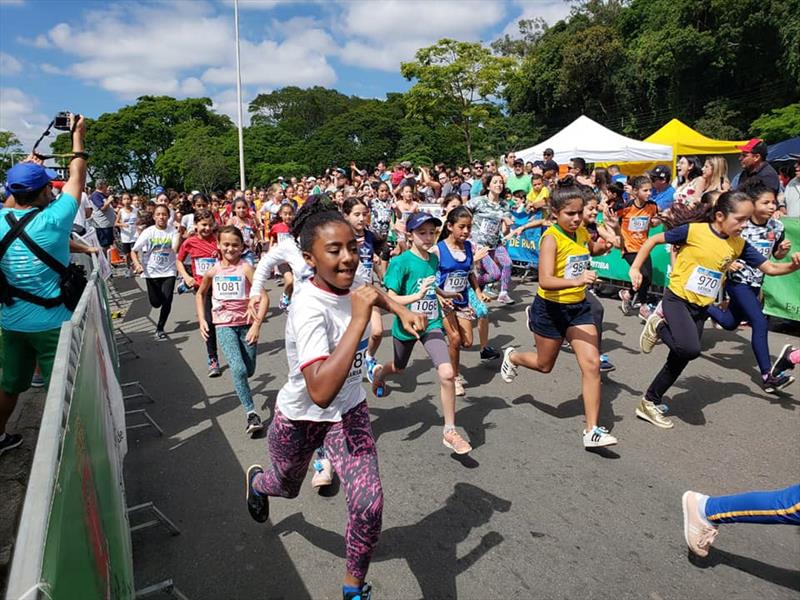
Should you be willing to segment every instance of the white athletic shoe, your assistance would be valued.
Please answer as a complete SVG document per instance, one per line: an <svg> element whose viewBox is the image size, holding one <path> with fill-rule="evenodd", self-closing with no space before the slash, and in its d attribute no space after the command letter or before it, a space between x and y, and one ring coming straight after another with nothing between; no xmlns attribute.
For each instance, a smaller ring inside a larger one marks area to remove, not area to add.
<svg viewBox="0 0 800 600"><path fill-rule="evenodd" d="M517 367L510 361L510 357L515 351L514 347L509 347L504 350L503 359L500 372L503 380L507 383L511 383L517 375L518 373Z"/></svg>
<svg viewBox="0 0 800 600"><path fill-rule="evenodd" d="M618 439L611 435L605 427L596 426L590 431L583 431L583 444L585 448L604 447L618 444Z"/></svg>

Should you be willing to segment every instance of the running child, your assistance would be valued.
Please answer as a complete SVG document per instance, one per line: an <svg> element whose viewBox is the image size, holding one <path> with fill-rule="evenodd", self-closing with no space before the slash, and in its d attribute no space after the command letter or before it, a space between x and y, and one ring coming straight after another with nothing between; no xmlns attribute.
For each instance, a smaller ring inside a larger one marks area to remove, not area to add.
<svg viewBox="0 0 800 600"><path fill-rule="evenodd" d="M443 445L458 454L467 454L472 448L455 428L455 401L454 372L442 329L443 325L436 285L438 262L437 257L429 252L436 242L436 230L443 224L439 219L425 212L418 212L410 217L405 227L410 239L411 248L390 261L384 280L389 296L399 303L410 307L413 312L428 317L428 326L419 338L404 331L397 318L392 329L394 352L394 360L385 364L378 364L373 371L373 391L378 398L384 395L386 378L396 373L400 373L406 368L417 339L421 341L437 372L440 384L440 394L444 418Z"/></svg>
<svg viewBox="0 0 800 600"><path fill-rule="evenodd" d="M665 217L669 230L649 238L642 246L628 273L635 290L643 282L640 268L656 245L666 243L679 246L669 285L662 300L663 317L656 312L649 317L640 336L640 349L646 353L650 352L660 338L669 349L667 360L650 385L636 410L637 416L659 427L667 429L673 427L672 421L663 415L663 396L681 374L689 362L701 354L701 338L709 307L716 299L733 262L737 260L768 275L784 275L800 269L800 253L793 253L791 263L772 263L740 235L755 211L752 198L744 192L727 191L721 194L714 206L701 204L688 212L675 213Z"/></svg>
<svg viewBox="0 0 800 600"><path fill-rule="evenodd" d="M657 204L651 200L652 184L650 178L646 176L637 176L630 181L632 200L624 207L617 212L622 243L622 256L628 263L632 264L638 252L648 237L649 229L659 224ZM652 263L649 256L642 266L642 283L634 295L627 289L620 290L619 295L621 302L620 308L625 315L630 315L637 308L644 312L642 316L646 318L652 310L649 305L649 289L652 282Z"/></svg>
<svg viewBox="0 0 800 600"><path fill-rule="evenodd" d="M770 374L771 366L768 341L768 323L763 311L759 296L764 276L762 272L738 261L731 265L724 289L730 301L726 310L714 305L708 307L708 314L711 319L727 330L732 331L737 329L742 321L750 322L751 329L751 345L760 371L762 388L768 393L775 393L791 384L795 380L791 375L779 374L775 376ZM784 227L780 220L772 218L777 207L775 192L759 182L754 182L743 189L754 199L754 212L741 233L741 237L746 240L768 260L771 255L780 260L785 257L792 247L789 240L784 239Z"/></svg>
<svg viewBox="0 0 800 600"><path fill-rule="evenodd" d="M472 289L477 298L485 303L489 300L480 289L476 276L473 270L474 258L472 245L469 239L472 229L472 214L468 208L460 206L448 212L438 243L432 250L439 258L436 284L444 314L443 321L444 329L447 335L449 355L454 374L455 396L464 396L466 380L460 375L460 349L471 347L473 342L473 323L476 318L475 310L470 306L468 288Z"/></svg>
<svg viewBox="0 0 800 600"><path fill-rule="evenodd" d="M180 242L180 235L176 228L169 223L170 218L169 207L163 203L156 206L152 216L154 224L144 229L137 239L132 249L131 257L135 274L142 274L146 282L149 301L153 308L160 308L155 334L156 341L163 341L167 339L164 329L171 310L176 278L176 255ZM137 253L142 252L141 260Z"/></svg>
<svg viewBox="0 0 800 600"><path fill-rule="evenodd" d="M137 224L139 213L139 207L134 206L132 196L127 193L123 193L121 199L122 205L116 216L115 226L119 231L121 248L122 254L126 262L126 266L130 270L132 266L131 253L134 244L138 235L137 228Z"/></svg>
<svg viewBox="0 0 800 600"><path fill-rule="evenodd" d="M206 209L202 209L194 213L193 234L183 241L177 255L176 267L186 289L198 290L204 276L216 263L219 254L217 238L215 234L216 222L212 213ZM214 378L221 375L219 364L217 347L216 330L213 326L212 295L206 294L204 298L204 318L208 326L208 335L205 339L206 348L208 357L208 377ZM188 256L191 260L192 275L187 272L184 262Z"/></svg>
<svg viewBox="0 0 800 600"><path fill-rule="evenodd" d="M251 435L263 429L261 418L255 408L248 380L255 373L258 339L261 325L268 308L267 292L262 292L260 304L254 320L248 314L248 301L254 268L243 259L244 239L240 231L231 225L220 228L218 236L218 246L219 260L204 273L195 298L197 315L201 334L204 340L209 341L211 329L215 329L219 344L228 363L236 392L246 413L246 433ZM206 299L211 296L212 325L206 321Z"/></svg>
<svg viewBox="0 0 800 600"><path fill-rule="evenodd" d="M586 297L586 289L598 278L590 268L590 235L583 223L584 195L569 175L559 182L551 197L550 204L554 224L545 231L540 242L539 273L539 287L535 299L527 309L528 327L533 333L537 352L518 352L513 347L505 348L500 377L509 384L517 375L520 366L547 374L553 369L564 339L570 343L581 370L582 388L586 428L582 435L583 445L587 448L615 445L618 440L599 424L601 389L598 331L592 314L592 306Z"/></svg>
<svg viewBox="0 0 800 600"><path fill-rule="evenodd" d="M285 240L293 240L290 230L295 214L295 210L292 204L286 203L281 205L268 231L269 247L279 243ZM281 265L277 268L283 277L284 285L283 292L280 299L279 306L280 310L286 310L291 302L294 286L294 278L291 269L285 265Z"/></svg>
<svg viewBox="0 0 800 600"><path fill-rule="evenodd" d="M370 209L364 200L357 198L349 198L343 203L342 211L355 233L358 246L360 262L358 269L360 277L368 284L372 283L375 267L380 265L381 260L377 253L377 240L372 231L366 229ZM383 333L383 326L380 310L374 306L370 324L370 335L367 349L365 354L367 377L369 381L373 382L373 373L377 363L375 356L380 345Z"/></svg>
<svg viewBox="0 0 800 600"><path fill-rule="evenodd" d="M254 521L265 522L269 517L269 496L293 498L298 495L310 461L316 449L323 445L341 480L347 502L348 520L345 536L347 561L342 591L344 600L370 598L370 587L365 580L373 552L379 539L382 521L383 497L376 449L364 390L361 383L372 309L376 305L396 313L411 334L425 330L426 320L393 303L370 285L351 291L359 262L357 242L352 229L341 214L322 202L315 202L309 210L299 212L293 228L304 256L315 273L310 281L299 286L286 321L286 350L289 366L289 378L278 394L275 415L269 427L268 444L273 464L265 471L260 465L252 465L246 473L247 507Z"/></svg>
<svg viewBox="0 0 800 600"><path fill-rule="evenodd" d="M180 228L181 236L185 238L194 233L195 222L198 211L209 209L209 202L205 195L198 192L192 197L192 211L185 214L181 217Z"/></svg>
<svg viewBox="0 0 800 600"><path fill-rule="evenodd" d="M234 202L232 207L233 215L228 219L227 224L237 227L241 232L243 236L245 247L243 254L243 258L252 265L256 262L256 252L261 238L257 224L255 220L250 214L250 210L247 200L243 198L237 198Z"/></svg>

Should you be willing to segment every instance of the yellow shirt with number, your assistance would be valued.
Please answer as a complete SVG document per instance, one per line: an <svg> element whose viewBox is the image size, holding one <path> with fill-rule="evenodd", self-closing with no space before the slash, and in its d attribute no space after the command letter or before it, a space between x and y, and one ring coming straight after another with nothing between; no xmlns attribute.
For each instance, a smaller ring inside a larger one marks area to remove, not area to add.
<svg viewBox="0 0 800 600"><path fill-rule="evenodd" d="M551 225L542 236L542 242L546 236L551 236L556 242L556 249L554 277L578 280L584 271L590 268L591 255L588 249L590 234L583 224L576 231L574 239L562 232L556 225ZM585 299L585 285L581 284L574 287L557 290L546 290L539 286L537 294L544 299L563 304L571 304L581 302Z"/></svg>
<svg viewBox="0 0 800 600"><path fill-rule="evenodd" d="M732 237L722 238L713 231L709 223L690 223L688 234L677 255L670 279L669 289L676 295L690 303L700 306L708 306L715 301L724 283L725 274L731 265L743 252L745 241L743 237Z"/></svg>

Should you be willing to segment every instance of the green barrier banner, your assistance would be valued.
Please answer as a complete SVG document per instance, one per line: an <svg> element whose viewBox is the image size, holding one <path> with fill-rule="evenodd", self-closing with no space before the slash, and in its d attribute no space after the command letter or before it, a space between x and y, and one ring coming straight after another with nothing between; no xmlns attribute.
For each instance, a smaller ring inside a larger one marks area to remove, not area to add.
<svg viewBox="0 0 800 600"><path fill-rule="evenodd" d="M768 315L791 320L800 321L800 270L788 275L776 277L765 277L762 289L764 297L764 313ZM800 251L800 218L782 218L785 229L785 238L791 242L792 248L788 257L776 262L788 262L792 253Z"/></svg>
<svg viewBox="0 0 800 600"><path fill-rule="evenodd" d="M619 249L614 249L609 254L593 257L591 262L592 268L597 274L599 278L609 280L630 281L628 274L630 266L624 259ZM670 262L669 253L666 246L662 244L653 249L651 253L651 259L653 267L653 285L664 287L668 285L670 269ZM650 230L650 236L664 231L663 226L658 226Z"/></svg>
<svg viewBox="0 0 800 600"><path fill-rule="evenodd" d="M122 476L122 456L124 452L124 420L121 424L109 390L119 387L107 342L106 322L96 288L87 308L80 353L48 524L41 578L47 585L53 599L91 598L106 599L131 598L134 593L132 553Z"/></svg>

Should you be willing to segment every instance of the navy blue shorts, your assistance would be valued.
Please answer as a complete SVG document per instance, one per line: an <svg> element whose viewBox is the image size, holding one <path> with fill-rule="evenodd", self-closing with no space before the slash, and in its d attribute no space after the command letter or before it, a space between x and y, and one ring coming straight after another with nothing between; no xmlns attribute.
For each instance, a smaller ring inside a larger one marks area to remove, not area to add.
<svg viewBox="0 0 800 600"><path fill-rule="evenodd" d="M577 303L567 304L559 303L547 300L537 295L531 305L529 315L528 328L536 334L545 337L553 339L565 339L567 329L572 326L583 325L594 325L590 303L586 300Z"/></svg>
<svg viewBox="0 0 800 600"><path fill-rule="evenodd" d="M97 237L99 243L102 248L106 249L111 247L114 243L114 230L112 226L107 228L96 228L95 230Z"/></svg>

